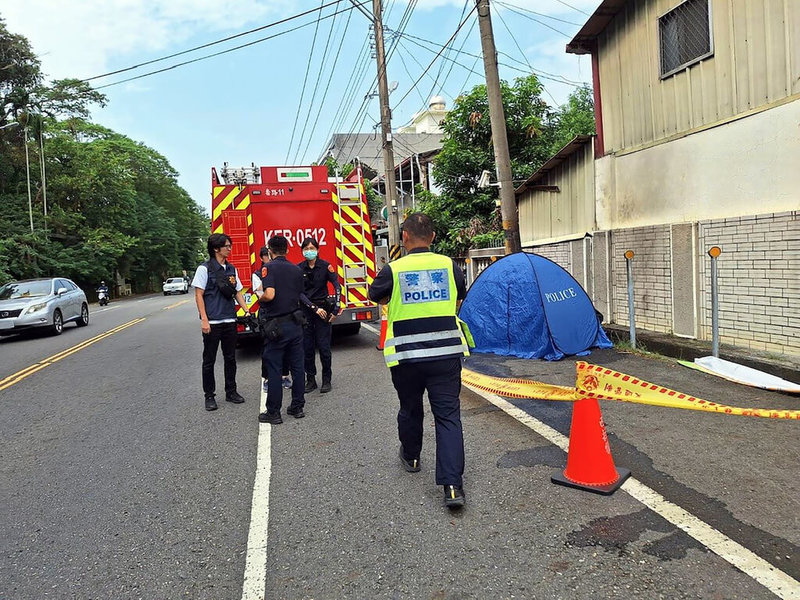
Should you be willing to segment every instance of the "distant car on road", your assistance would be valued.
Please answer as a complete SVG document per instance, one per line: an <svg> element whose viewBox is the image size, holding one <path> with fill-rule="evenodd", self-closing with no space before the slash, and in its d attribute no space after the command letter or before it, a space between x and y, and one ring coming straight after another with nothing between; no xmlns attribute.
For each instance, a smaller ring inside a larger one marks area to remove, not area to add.
<svg viewBox="0 0 800 600"><path fill-rule="evenodd" d="M163 292L164 296L179 293L184 294L188 293L188 283L186 279L181 277L168 278L163 284Z"/></svg>
<svg viewBox="0 0 800 600"><path fill-rule="evenodd" d="M66 322L75 322L79 328L89 324L89 313L86 295L74 282L65 278L48 278L27 280L10 282L0 287L0 336L14 334L37 328L46 328L54 335L60 335Z"/></svg>

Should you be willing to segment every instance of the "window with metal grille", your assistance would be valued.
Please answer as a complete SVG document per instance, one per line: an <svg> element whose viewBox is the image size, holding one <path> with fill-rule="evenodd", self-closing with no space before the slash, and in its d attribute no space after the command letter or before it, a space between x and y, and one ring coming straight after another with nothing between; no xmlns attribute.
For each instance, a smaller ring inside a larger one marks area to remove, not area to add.
<svg viewBox="0 0 800 600"><path fill-rule="evenodd" d="M659 18L661 78L666 77L696 62L713 54L713 47L710 24L710 5L709 0L686 0Z"/></svg>

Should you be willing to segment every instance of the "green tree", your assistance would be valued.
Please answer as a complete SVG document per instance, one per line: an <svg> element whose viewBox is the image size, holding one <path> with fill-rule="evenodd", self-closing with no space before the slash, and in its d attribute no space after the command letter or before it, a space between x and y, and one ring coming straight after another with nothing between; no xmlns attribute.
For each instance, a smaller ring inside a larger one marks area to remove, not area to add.
<svg viewBox="0 0 800 600"><path fill-rule="evenodd" d="M38 87L42 80L42 76L39 61L26 38L9 32L3 20L0 16L0 55L2 62L0 69L0 126L4 125L15 118L18 112L26 110L30 103L31 93Z"/></svg>
<svg viewBox="0 0 800 600"><path fill-rule="evenodd" d="M44 84L38 61L26 38L10 33L0 18L0 125L12 125L0 130L0 253L5 258L0 265L0 284L10 279L58 275L70 277L86 289L92 289L100 279L110 280L116 272L131 280L136 290L151 291L165 277L195 266L210 225L206 214L177 183L177 174L166 158L154 150L127 137L88 120L90 105L105 103L105 97L80 80L66 79ZM39 140L44 140L47 178L47 220L44 216ZM33 232L29 217L25 149L27 143L29 155Z"/></svg>
<svg viewBox="0 0 800 600"><path fill-rule="evenodd" d="M594 101L592 88L588 86L582 86L574 91L569 97L566 103L560 107L553 117L553 122L555 130L553 142L548 154L553 155L564 146L577 136L595 134Z"/></svg>
<svg viewBox="0 0 800 600"><path fill-rule="evenodd" d="M477 183L483 170L496 173L486 89L485 85L477 85L468 93L459 97L443 123L444 136L442 150L434 160L433 176L442 190L441 195L420 192L420 209L432 217L436 225L438 250L453 255L463 255L476 242L484 244L496 238L501 229L499 211L496 207L497 187L478 189ZM535 75L515 79L513 86L501 81L501 91L504 107L513 178L516 184L525 180L559 148L576 134L593 132L594 127L590 88L580 88L573 93L564 107L553 109L542 99L543 87Z"/></svg>

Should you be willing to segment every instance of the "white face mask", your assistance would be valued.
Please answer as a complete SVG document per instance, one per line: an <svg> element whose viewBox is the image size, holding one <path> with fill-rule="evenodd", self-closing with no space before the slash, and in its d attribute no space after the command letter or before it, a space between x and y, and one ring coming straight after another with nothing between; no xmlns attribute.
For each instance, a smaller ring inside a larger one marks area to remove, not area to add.
<svg viewBox="0 0 800 600"><path fill-rule="evenodd" d="M314 249L310 249L308 250L304 250L303 253L304 257L308 260L312 260L316 259L318 255L318 251Z"/></svg>

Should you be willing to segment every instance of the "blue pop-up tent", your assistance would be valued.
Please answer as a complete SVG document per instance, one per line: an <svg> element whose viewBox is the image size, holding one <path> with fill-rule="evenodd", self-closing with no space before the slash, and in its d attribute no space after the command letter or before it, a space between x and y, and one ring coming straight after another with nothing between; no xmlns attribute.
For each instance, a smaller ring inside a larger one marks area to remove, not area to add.
<svg viewBox="0 0 800 600"><path fill-rule="evenodd" d="M590 299L579 283L563 268L547 258L531 253L520 252L502 258L485 269L471 286L460 310L459 317L468 324L476 345L475 351L530 358L543 358L547 360L558 360L567 355L585 355L591 347L606 348L613 346L600 324L600 319Z"/></svg>

